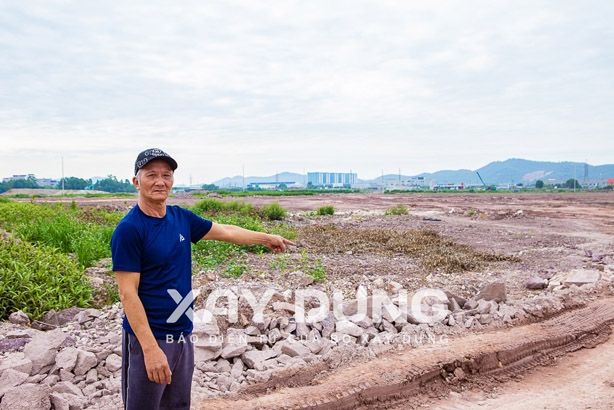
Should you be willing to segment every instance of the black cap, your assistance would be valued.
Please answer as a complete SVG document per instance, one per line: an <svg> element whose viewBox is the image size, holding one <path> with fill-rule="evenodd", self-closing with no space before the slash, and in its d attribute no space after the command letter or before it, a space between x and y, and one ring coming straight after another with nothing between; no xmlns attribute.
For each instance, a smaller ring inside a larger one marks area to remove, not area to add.
<svg viewBox="0 0 614 410"><path fill-rule="evenodd" d="M177 163L172 157L160 149L156 148L151 148L143 151L139 154L135 162L135 176L139 170L149 162L156 159L160 159L166 161L171 167L173 171L178 167Z"/></svg>

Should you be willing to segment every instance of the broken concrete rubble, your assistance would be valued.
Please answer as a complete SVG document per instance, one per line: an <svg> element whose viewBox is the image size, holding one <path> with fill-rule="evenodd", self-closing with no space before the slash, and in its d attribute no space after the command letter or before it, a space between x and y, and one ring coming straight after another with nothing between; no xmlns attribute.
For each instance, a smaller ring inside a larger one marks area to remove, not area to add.
<svg viewBox="0 0 614 410"><path fill-rule="evenodd" d="M335 368L358 357L375 357L395 347L414 348L433 343L445 343L446 338L489 326L506 326L527 316L542 317L562 308L565 303L581 290L576 286L560 291L560 299L545 298L519 302L506 302L505 284L497 283L485 287L473 297L466 299L445 293L443 318L435 323L413 323L405 317L399 298L387 297L384 303L369 297L366 307L381 306L380 315L358 315L361 306L358 300L347 300L340 311L351 316L339 316L339 312L331 311L316 322L301 322L286 313L297 311L293 292L278 293L272 306L264 310L262 321L252 321L253 311L246 308L239 313L245 317L245 327L240 322L230 323L227 318L208 315L196 309L195 316L202 318L209 317L214 320L196 322L192 336L195 343L196 368L194 373L193 394L195 399L236 392L254 383L270 380L277 371L292 368L300 369L313 363L325 363L328 368ZM22 393L41 398L47 409L101 409L121 407L120 381L121 373L121 321L123 313L118 303L98 311L80 310L64 327L46 331L40 331L14 324L14 329L4 334L5 339L23 338L29 341L22 350L4 351L0 358L0 408L19 408L14 400L23 400ZM437 300L425 298L421 311L434 313ZM236 285L231 291L241 292Z"/></svg>

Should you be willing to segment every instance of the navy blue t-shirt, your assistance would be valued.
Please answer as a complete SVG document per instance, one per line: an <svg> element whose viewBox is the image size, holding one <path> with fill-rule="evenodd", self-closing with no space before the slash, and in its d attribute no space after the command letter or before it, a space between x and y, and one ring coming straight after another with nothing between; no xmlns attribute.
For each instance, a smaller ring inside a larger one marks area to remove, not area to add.
<svg viewBox="0 0 614 410"><path fill-rule="evenodd" d="M201 239L211 228L212 222L202 218L188 210L177 206L167 206L165 216L161 218L149 216L143 213L137 205L126 214L114 231L111 242L113 271L140 272L138 294L144 307L151 330L157 339L165 339L168 334L176 336L193 331L193 323L186 313L194 307L192 301L188 306L173 298L185 298L192 290L191 244ZM128 333L135 334L125 316L123 326Z"/></svg>

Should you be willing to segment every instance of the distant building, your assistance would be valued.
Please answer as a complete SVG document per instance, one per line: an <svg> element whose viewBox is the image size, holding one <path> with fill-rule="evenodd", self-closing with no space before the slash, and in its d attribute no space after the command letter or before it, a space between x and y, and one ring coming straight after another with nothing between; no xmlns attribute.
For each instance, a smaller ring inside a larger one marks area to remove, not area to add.
<svg viewBox="0 0 614 410"><path fill-rule="evenodd" d="M47 178L38 178L37 177L36 182L39 187L56 187L61 181L53 179Z"/></svg>
<svg viewBox="0 0 614 410"><path fill-rule="evenodd" d="M389 178L385 179L383 185L386 190L400 190L417 189L428 188L430 182L425 180L426 179L422 176L418 177L405 177L405 179Z"/></svg>
<svg viewBox="0 0 614 410"><path fill-rule="evenodd" d="M324 172L308 172L308 183L310 183L315 187L340 188L350 188L357 183L357 173L346 173Z"/></svg>
<svg viewBox="0 0 614 410"><path fill-rule="evenodd" d="M13 175L12 177L4 178L3 177L3 182L7 182L17 180L26 180L29 178L34 178L34 175L32 174L21 174L19 175Z"/></svg>
<svg viewBox="0 0 614 410"><path fill-rule="evenodd" d="M282 184L288 189L301 189L304 187L301 183L292 181L294 182L252 182L247 184L247 189L264 189L271 190L278 189Z"/></svg>

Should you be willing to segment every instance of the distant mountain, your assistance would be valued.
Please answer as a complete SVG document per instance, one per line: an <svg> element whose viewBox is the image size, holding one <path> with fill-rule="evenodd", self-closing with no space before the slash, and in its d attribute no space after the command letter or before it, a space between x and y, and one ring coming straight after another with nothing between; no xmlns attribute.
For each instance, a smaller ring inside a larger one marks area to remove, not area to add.
<svg viewBox="0 0 614 410"><path fill-rule="evenodd" d="M614 177L614 164L596 166L588 165L584 163L570 162L544 162L519 159L507 159L509 160L492 162L485 166L473 171L465 169L457 170L444 170L431 173L423 173L415 176L424 177L426 181L433 180L441 184L450 183L481 184L478 176L478 172L486 184L531 184L538 180L546 182L564 182L573 177L581 183L585 180L585 173L588 180L597 180ZM384 175L384 181L399 179L399 175ZM364 182L382 182L380 178ZM401 180L409 177L401 175Z"/></svg>
<svg viewBox="0 0 614 410"><path fill-rule="evenodd" d="M467 185L474 184L481 184L477 174L478 172L486 184L531 184L538 180L546 182L564 182L574 177L582 184L585 179L592 180L600 180L608 178L614 178L614 164L596 166L575 162L545 162L520 159L509 159L504 161L496 161L476 170L463 169L459 170L443 170L432 173L423 173L411 176L395 174L389 174L370 180L357 180L362 184L375 184L388 183L400 180L404 180L415 177L423 177L427 183L433 180L437 183L442 184L452 183L457 184L462 182ZM241 187L245 184L256 182L294 182L307 183L306 175L295 173L284 172L276 175L265 177L247 177L237 176L230 178L225 178L214 182L215 185L222 187Z"/></svg>
<svg viewBox="0 0 614 410"><path fill-rule="evenodd" d="M502 162L499 161L493 162L477 170L487 183L520 183L529 184L539 180L546 182L551 181L566 181L572 178L577 179L578 181L602 179L610 177L614 177L614 165L610 164L608 165L594 166L584 163L572 162L546 162L532 161L521 159L509 159Z"/></svg>

